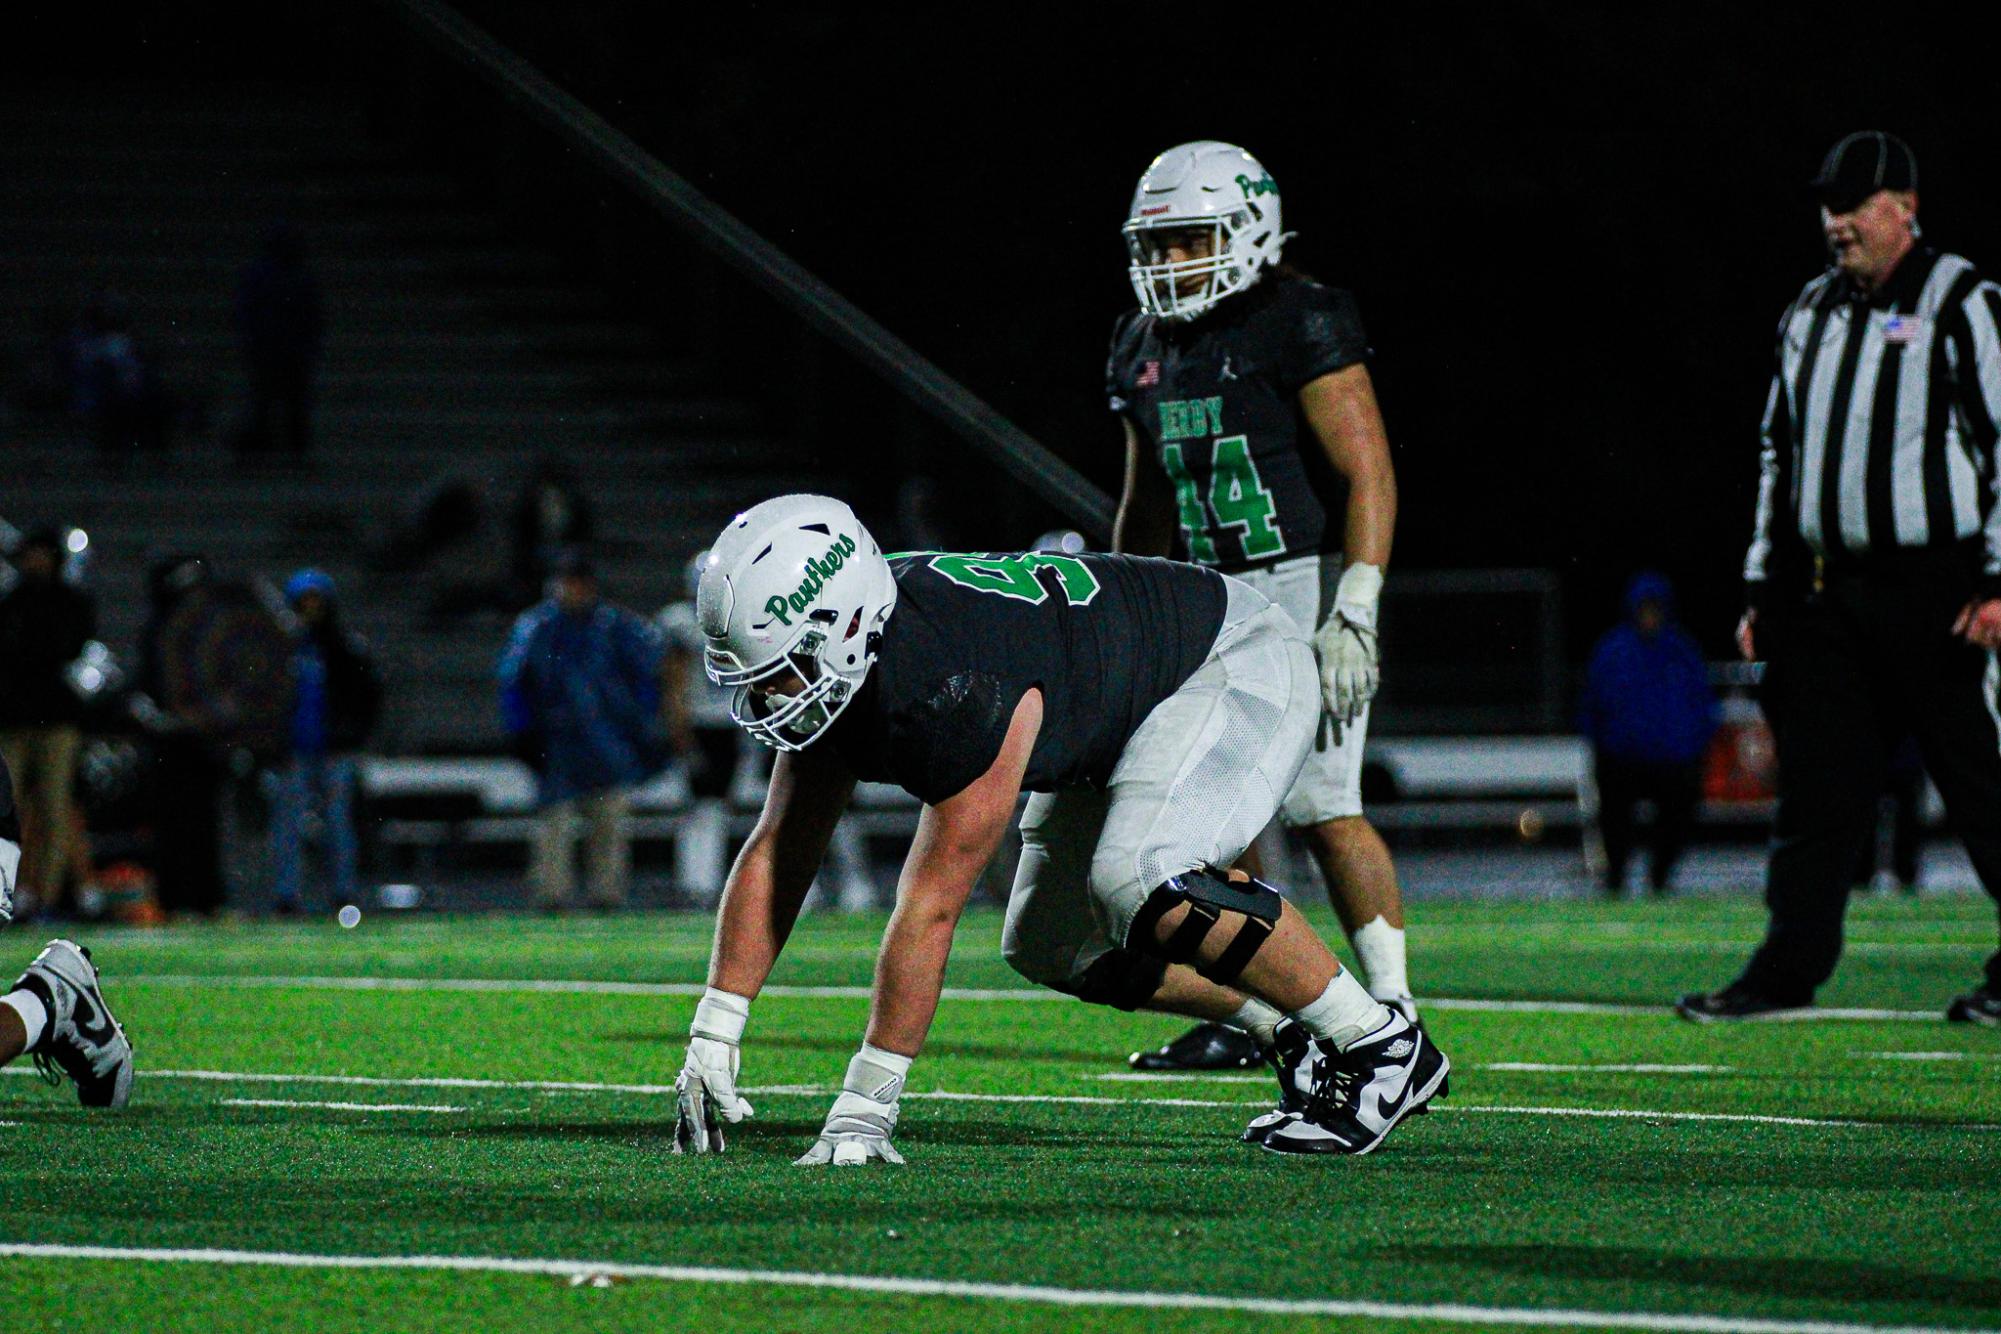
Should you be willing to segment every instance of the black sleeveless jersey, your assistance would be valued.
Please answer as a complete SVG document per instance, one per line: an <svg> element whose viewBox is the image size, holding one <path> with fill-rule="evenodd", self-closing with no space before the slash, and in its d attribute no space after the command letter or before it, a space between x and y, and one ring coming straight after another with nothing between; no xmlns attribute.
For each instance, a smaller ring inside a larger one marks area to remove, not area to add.
<svg viewBox="0 0 2001 1334"><path fill-rule="evenodd" d="M890 556L899 599L884 629L878 658L861 691L829 728L826 740L862 780L894 783L930 805L955 795L987 771L1001 750L1015 707L1030 687L1042 690L1045 716L1022 785L1032 792L1105 785L1127 742L1153 708L1182 685L1204 661L1221 626L1226 600L1224 581L1214 573L1180 563L1127 556L919 552Z"/></svg>
<svg viewBox="0 0 2001 1334"><path fill-rule="evenodd" d="M1133 421L1175 487L1182 558L1230 572L1267 565L1290 556L1340 550L1346 489L1298 407L1297 390L1320 376L1366 360L1370 353L1353 296L1305 279L1269 276L1190 324L1171 323L1133 310L1115 326L1107 372L1110 407Z"/></svg>

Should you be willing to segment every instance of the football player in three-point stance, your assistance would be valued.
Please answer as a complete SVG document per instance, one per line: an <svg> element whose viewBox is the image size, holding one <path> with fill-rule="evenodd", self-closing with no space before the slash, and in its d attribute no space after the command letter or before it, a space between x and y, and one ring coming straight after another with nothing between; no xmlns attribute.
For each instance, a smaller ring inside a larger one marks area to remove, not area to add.
<svg viewBox="0 0 2001 1334"><path fill-rule="evenodd" d="M1376 611L1396 515L1396 483L1366 363L1369 352L1353 299L1281 265L1284 232L1278 187L1257 159L1234 145L1202 140L1173 147L1154 160L1138 183L1124 228L1138 308L1118 321L1108 364L1108 396L1125 429L1126 467L1113 550L1145 555L1174 555L1233 575L1285 609L1314 642L1328 707L1305 762L1279 809L1280 822L1302 834L1364 970L1373 996L1416 1020L1406 969L1402 901L1389 851L1362 813L1360 779L1369 703L1378 682ZM1131 1057L1142 1070L1253 1065L1271 1044L1277 1013L1249 997L1160 1049Z"/></svg>
<svg viewBox="0 0 2001 1334"><path fill-rule="evenodd" d="M132 1047L104 1002L89 952L64 939L50 942L8 992L0 995L0 1067L25 1054L32 1054L39 1071L52 1085L70 1077L84 1106L122 1108L129 1097L133 1074ZM14 907L13 893L21 859L21 831L15 808L12 781L4 760L0 760L0 922L11 920Z"/></svg>
<svg viewBox="0 0 2001 1334"><path fill-rule="evenodd" d="M797 494L768 501L735 518L712 548L696 599L708 676L733 690L732 717L778 753L763 814L730 872L720 907L707 989L697 1008L678 1088L677 1150L720 1150L725 1126L750 1114L735 1085L749 1011L789 934L835 825L858 779L897 783L925 803L878 959L868 1030L806 1164L902 1160L892 1142L901 1091L934 1017L956 920L1026 790L1022 856L1003 931L1003 954L1027 978L1098 1004L1205 1015L1254 995L1275 1011L1281 1106L1252 1122L1244 1137L1277 1152L1369 1153L1403 1119L1446 1091L1448 1063L1422 1030L1370 996L1274 889L1229 867L1273 815L1312 745L1324 709L1312 649L1288 615L1247 585L1193 565L1115 555L910 553L886 559L844 503Z"/></svg>

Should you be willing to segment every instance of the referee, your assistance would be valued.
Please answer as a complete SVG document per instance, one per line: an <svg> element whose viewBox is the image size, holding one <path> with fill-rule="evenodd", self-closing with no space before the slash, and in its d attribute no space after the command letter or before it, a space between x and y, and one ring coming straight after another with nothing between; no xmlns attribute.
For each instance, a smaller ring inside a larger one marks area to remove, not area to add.
<svg viewBox="0 0 2001 1334"><path fill-rule="evenodd" d="M1850 135L1833 146L1811 184L1833 265L1805 286L1778 323L1775 371L1763 419L1761 480L1754 535L1746 560L1747 606L1736 637L1746 659L1768 661L1763 698L1780 760L1778 813L1767 878L1768 935L1738 978L1717 992L1684 996L1677 1010L1691 1021L1732 1020L1808 1005L1837 962L1851 874L1873 822L1890 750L1903 734L1914 734L1985 889L2001 900L2001 667L2001 506L1996 505L1996 439L2001 430L2001 291L1967 260L1920 244L1916 158L1901 139L1873 130ZM1951 1002L1947 1018L2001 1025L2001 953L1995 954L1978 989Z"/></svg>

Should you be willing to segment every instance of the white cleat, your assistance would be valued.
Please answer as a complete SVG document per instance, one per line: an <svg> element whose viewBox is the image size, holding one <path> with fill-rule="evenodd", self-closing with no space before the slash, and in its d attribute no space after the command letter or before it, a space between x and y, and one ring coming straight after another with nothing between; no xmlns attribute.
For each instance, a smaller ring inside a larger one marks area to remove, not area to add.
<svg viewBox="0 0 2001 1334"><path fill-rule="evenodd" d="M1314 1038L1309 1057L1298 1066L1295 1077L1302 1106L1263 1130L1254 1141L1267 1150L1282 1153L1335 1153L1360 1156L1375 1150L1402 1119L1426 1111L1431 1099L1448 1095L1449 1061L1421 1029L1393 1012L1389 1023L1341 1052Z"/></svg>
<svg viewBox="0 0 2001 1334"><path fill-rule="evenodd" d="M133 1052L130 1042L102 999L97 972L88 950L64 939L52 940L18 980L14 988L30 990L41 999L48 1013L47 1027L32 1052L37 1067L50 1084L58 1086L65 1075L75 1083L83 1106L119 1109L127 1104L133 1080Z"/></svg>

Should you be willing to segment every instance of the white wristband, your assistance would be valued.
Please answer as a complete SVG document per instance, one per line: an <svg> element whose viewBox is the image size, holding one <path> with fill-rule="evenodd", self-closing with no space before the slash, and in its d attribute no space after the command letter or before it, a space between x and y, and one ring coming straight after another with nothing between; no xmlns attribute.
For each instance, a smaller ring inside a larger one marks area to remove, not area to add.
<svg viewBox="0 0 2001 1334"><path fill-rule="evenodd" d="M849 1063L843 1085L845 1091L859 1094L879 1103L892 1103L896 1101L904 1085L913 1058L864 1044Z"/></svg>
<svg viewBox="0 0 2001 1334"><path fill-rule="evenodd" d="M740 1046L751 1003L748 998L709 987L698 1003L690 1031L692 1036L701 1037Z"/></svg>
<svg viewBox="0 0 2001 1334"><path fill-rule="evenodd" d="M1375 628L1378 603L1384 579L1381 567L1364 563L1350 563L1344 569L1336 589L1336 608L1349 620L1370 629Z"/></svg>

